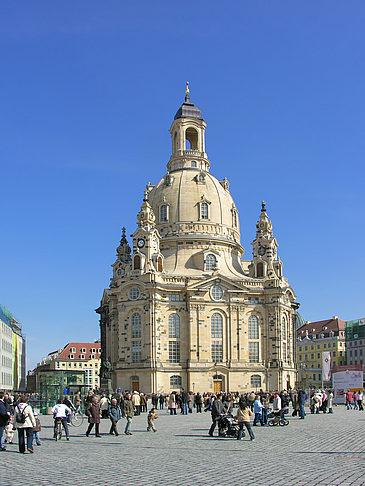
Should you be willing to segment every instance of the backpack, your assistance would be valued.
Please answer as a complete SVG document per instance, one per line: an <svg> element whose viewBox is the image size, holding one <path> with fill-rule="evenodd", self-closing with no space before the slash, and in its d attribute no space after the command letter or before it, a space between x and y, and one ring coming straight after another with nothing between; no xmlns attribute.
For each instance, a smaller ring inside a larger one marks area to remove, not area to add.
<svg viewBox="0 0 365 486"><path fill-rule="evenodd" d="M18 423L24 424L26 420L26 417L24 411L26 407L25 406L21 412L18 406L17 408L18 410L15 415L16 421Z"/></svg>

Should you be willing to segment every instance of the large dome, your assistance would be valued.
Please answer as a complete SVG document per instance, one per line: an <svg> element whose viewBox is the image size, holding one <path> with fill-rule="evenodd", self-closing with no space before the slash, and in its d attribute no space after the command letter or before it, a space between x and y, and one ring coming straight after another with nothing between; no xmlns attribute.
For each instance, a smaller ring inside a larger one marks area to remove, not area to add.
<svg viewBox="0 0 365 486"><path fill-rule="evenodd" d="M192 236L196 237L225 239L239 244L240 239L238 213L229 190L229 184L227 180L219 181L208 172L195 168L185 168L167 174L150 192L148 199L156 216L156 224L162 238Z"/></svg>

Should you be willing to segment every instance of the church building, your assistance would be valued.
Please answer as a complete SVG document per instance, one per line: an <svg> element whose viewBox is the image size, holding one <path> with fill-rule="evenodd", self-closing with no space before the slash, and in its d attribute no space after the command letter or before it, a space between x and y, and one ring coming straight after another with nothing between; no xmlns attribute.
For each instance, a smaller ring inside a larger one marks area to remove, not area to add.
<svg viewBox="0 0 365 486"><path fill-rule="evenodd" d="M283 273L283 265L277 254L278 244L263 201L258 219L251 260L243 260L244 250L240 242L239 215L226 178L220 181L211 174L205 144L205 122L199 109L191 102L187 86L185 101L178 110L171 126L172 151L166 173L156 185L147 184L131 247L127 240L124 227L109 289L105 289L100 306L96 311L100 316L102 359L102 371L112 387L127 390L142 389L145 393L178 391L181 387L196 392L271 390L287 389L296 385L295 355L296 297Z"/></svg>

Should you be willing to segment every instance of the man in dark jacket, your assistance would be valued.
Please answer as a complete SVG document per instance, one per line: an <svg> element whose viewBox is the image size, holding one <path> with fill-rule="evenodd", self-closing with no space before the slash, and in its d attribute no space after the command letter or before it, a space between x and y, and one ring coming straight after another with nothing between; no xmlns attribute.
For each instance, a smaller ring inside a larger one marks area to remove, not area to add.
<svg viewBox="0 0 365 486"><path fill-rule="evenodd" d="M298 391L298 403L299 407L300 419L304 419L306 414L305 415L304 406L305 402L307 398L307 396L304 390L300 389Z"/></svg>
<svg viewBox="0 0 365 486"><path fill-rule="evenodd" d="M212 436L215 429L220 419L224 412L224 407L222 401L222 395L219 394L216 399L213 403L211 412L212 420L212 424L209 431L209 435ZM220 430L218 426L218 435L220 434Z"/></svg>
<svg viewBox="0 0 365 486"><path fill-rule="evenodd" d="M182 414L187 415L188 413L188 402L190 398L188 392L182 388L181 394L182 410Z"/></svg>
<svg viewBox="0 0 365 486"><path fill-rule="evenodd" d="M7 449L3 446L2 441L3 435L5 428L5 427L9 422L9 414L6 409L4 402L4 392L0 392L0 451L4 451Z"/></svg>

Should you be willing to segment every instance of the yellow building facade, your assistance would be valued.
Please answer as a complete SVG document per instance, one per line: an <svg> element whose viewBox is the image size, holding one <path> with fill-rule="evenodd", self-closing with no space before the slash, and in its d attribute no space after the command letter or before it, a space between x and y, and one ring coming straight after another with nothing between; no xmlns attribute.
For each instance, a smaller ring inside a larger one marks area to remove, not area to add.
<svg viewBox="0 0 365 486"><path fill-rule="evenodd" d="M334 366L342 366L347 364L346 355L345 322L334 316L333 318L325 321L309 322L297 330L297 345L298 379L300 385L306 388L310 386L318 388L322 387L322 374L323 352L329 352L331 360L331 368Z"/></svg>
<svg viewBox="0 0 365 486"><path fill-rule="evenodd" d="M182 387L194 391L244 391L260 389L284 389L295 386L296 372L294 361L296 297L283 273L282 263L277 254L277 242L263 202L256 228L252 260L243 260L244 250L241 245L238 209L230 193L228 179L217 180L211 173L205 146L205 123L199 109L191 103L188 91L185 100L176 114L171 127L172 151L166 173L156 185L148 183L130 248L124 229L114 265L110 288L105 289L98 312L100 316L103 373L105 378L110 377L112 388L140 389L146 392L168 392Z"/></svg>

